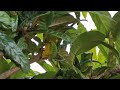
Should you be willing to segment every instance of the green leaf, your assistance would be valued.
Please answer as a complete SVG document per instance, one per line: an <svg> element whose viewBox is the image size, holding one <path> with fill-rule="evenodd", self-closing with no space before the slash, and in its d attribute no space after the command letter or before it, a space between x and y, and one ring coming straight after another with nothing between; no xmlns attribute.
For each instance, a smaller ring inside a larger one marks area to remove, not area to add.
<svg viewBox="0 0 120 90"><path fill-rule="evenodd" d="M11 24L12 30L14 33L17 29L18 25L18 16L16 15L14 16L13 16L9 19L11 19Z"/></svg>
<svg viewBox="0 0 120 90"><path fill-rule="evenodd" d="M34 52L38 52L38 48L36 44L32 41L31 40L30 38L26 38L25 41L26 39L27 46L27 50L31 53L33 54Z"/></svg>
<svg viewBox="0 0 120 90"><path fill-rule="evenodd" d="M50 11L50 12L47 16L46 14L45 20L46 18L46 22L47 24L45 25L49 26L53 21L54 17L54 11Z"/></svg>
<svg viewBox="0 0 120 90"><path fill-rule="evenodd" d="M76 11L75 14L78 20L80 20L80 12L78 11Z"/></svg>
<svg viewBox="0 0 120 90"><path fill-rule="evenodd" d="M50 11L22 11L18 13L19 19L19 27L21 27L21 28L25 26L27 26L28 27L32 21L33 24L37 24L35 23L38 19L39 18L41 17L42 19L43 17L44 16L50 13L48 12Z"/></svg>
<svg viewBox="0 0 120 90"><path fill-rule="evenodd" d="M3 25L7 26L11 26L10 17L5 11L0 11L0 24Z"/></svg>
<svg viewBox="0 0 120 90"><path fill-rule="evenodd" d="M21 70L15 73L10 76L10 79L27 79L25 78L29 79L33 78L32 77L36 75L34 71L30 69L30 72L27 74L21 71Z"/></svg>
<svg viewBox="0 0 120 90"><path fill-rule="evenodd" d="M70 29L66 31L66 33L70 38L71 42L72 42L81 34L87 31L83 24L81 23L79 23L76 31L76 29Z"/></svg>
<svg viewBox="0 0 120 90"><path fill-rule="evenodd" d="M82 14L85 19L86 19L87 15L87 12L85 11L83 11Z"/></svg>
<svg viewBox="0 0 120 90"><path fill-rule="evenodd" d="M48 64L44 61L39 63L46 71L56 71L56 69L52 66Z"/></svg>
<svg viewBox="0 0 120 90"><path fill-rule="evenodd" d="M68 42L70 42L70 37L66 34L58 31L54 31L52 30L48 32L50 34L57 37L62 39Z"/></svg>
<svg viewBox="0 0 120 90"><path fill-rule="evenodd" d="M22 50L26 49L27 47L27 43L26 45L25 38L23 37L21 38L20 38L17 44L18 47Z"/></svg>
<svg viewBox="0 0 120 90"><path fill-rule="evenodd" d="M33 77L33 79L53 79L56 74L56 72L52 71L51 71L41 74L38 75Z"/></svg>
<svg viewBox="0 0 120 90"><path fill-rule="evenodd" d="M1 74L6 71L10 69L10 67L6 60L4 59L0 59L0 74Z"/></svg>
<svg viewBox="0 0 120 90"><path fill-rule="evenodd" d="M89 31L91 32L86 32L81 34L81 35L77 37L75 41L73 43L70 50L71 53L79 55L77 54L79 54L87 51L91 49L100 44L100 42L96 42L98 43L94 42L99 40L102 41L105 39L105 35L97 31Z"/></svg>
<svg viewBox="0 0 120 90"><path fill-rule="evenodd" d="M43 33L38 33L37 36L38 37L42 40L43 40Z"/></svg>
<svg viewBox="0 0 120 90"><path fill-rule="evenodd" d="M93 54L92 58L96 60L97 60L97 56L96 53L97 55L96 47L92 48L89 52L93 53Z"/></svg>
<svg viewBox="0 0 120 90"><path fill-rule="evenodd" d="M52 24L48 27L53 27L58 26L63 24L67 24L79 22L72 16L70 15L67 16L65 16L55 19L53 23L52 21Z"/></svg>
<svg viewBox="0 0 120 90"><path fill-rule="evenodd" d="M106 66L107 64L107 60L104 56L100 50L98 53L97 60L96 58L97 62L100 62L98 63L93 63L93 69L95 69L102 66Z"/></svg>
<svg viewBox="0 0 120 90"><path fill-rule="evenodd" d="M120 53L120 35L119 35L115 42L115 46L119 53Z"/></svg>
<svg viewBox="0 0 120 90"><path fill-rule="evenodd" d="M16 44L13 40L6 35L2 33L0 33L0 44L5 51L8 56L12 58L12 60L13 60L19 64L20 64L21 67L24 72L28 73L30 68L29 62L27 58Z"/></svg>
<svg viewBox="0 0 120 90"><path fill-rule="evenodd" d="M118 11L113 17L112 19L116 21L113 23L111 23L112 28L111 31L112 35L114 39L115 40L116 40L118 35L119 35L120 31L119 27L120 29L120 17L119 19L120 15L120 12Z"/></svg>
<svg viewBox="0 0 120 90"><path fill-rule="evenodd" d="M51 48L50 46L51 49L50 58L55 58L57 55L57 47L55 43L53 42L51 42Z"/></svg>
<svg viewBox="0 0 120 90"><path fill-rule="evenodd" d="M103 66L107 64L107 58L105 58L105 57L101 51L98 52L98 57L97 61L99 61Z"/></svg>
<svg viewBox="0 0 120 90"><path fill-rule="evenodd" d="M56 18L60 18L60 17L69 15L69 11L61 11L57 12L59 11L54 11L55 17L54 15L55 20Z"/></svg>
<svg viewBox="0 0 120 90"><path fill-rule="evenodd" d="M0 11L0 22L4 28L11 29L12 29L13 33L14 32L17 30L18 20L18 16L16 15L14 15L10 17L6 12L2 11Z"/></svg>
<svg viewBox="0 0 120 90"><path fill-rule="evenodd" d="M10 79L24 79L25 75L26 74L21 71L19 71L15 73L10 76Z"/></svg>
<svg viewBox="0 0 120 90"><path fill-rule="evenodd" d="M77 29L76 33L80 34L79 35L87 31L85 27L82 23L79 23Z"/></svg>
<svg viewBox="0 0 120 90"><path fill-rule="evenodd" d="M102 45L98 45L98 49L99 48L101 52L107 60L108 56L108 48Z"/></svg>
<svg viewBox="0 0 120 90"><path fill-rule="evenodd" d="M105 66L97 68L94 70L93 71L92 75L95 76L97 76L101 74L102 73L104 73L107 68L108 67Z"/></svg>
<svg viewBox="0 0 120 90"><path fill-rule="evenodd" d="M92 17L92 19L94 22L98 30L102 33L106 35L111 28L112 27L111 24L113 22L115 22L111 17L109 12L105 11L91 11L93 12L89 12L91 17Z"/></svg>
<svg viewBox="0 0 120 90"><path fill-rule="evenodd" d="M108 48L112 50L118 59L120 58L119 52L113 47L105 42L102 42L101 40L101 44Z"/></svg>
<svg viewBox="0 0 120 90"><path fill-rule="evenodd" d="M120 19L120 11L118 11L113 17L113 18L117 23Z"/></svg>
<svg viewBox="0 0 120 90"><path fill-rule="evenodd" d="M82 78L83 79L87 79L89 78L85 76L78 68L74 67L74 69L78 75L79 74Z"/></svg>
<svg viewBox="0 0 120 90"><path fill-rule="evenodd" d="M111 75L112 76L108 79L120 79L120 74L115 74Z"/></svg>
<svg viewBox="0 0 120 90"><path fill-rule="evenodd" d="M12 32L12 30L5 30L5 32L3 32L9 36L9 37L13 39L14 38L18 35L16 32Z"/></svg>

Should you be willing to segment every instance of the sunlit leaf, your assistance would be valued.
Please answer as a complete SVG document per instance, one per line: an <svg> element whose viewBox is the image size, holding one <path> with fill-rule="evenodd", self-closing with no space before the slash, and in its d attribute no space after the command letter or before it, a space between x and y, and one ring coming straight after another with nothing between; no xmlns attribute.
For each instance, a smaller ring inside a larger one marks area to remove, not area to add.
<svg viewBox="0 0 120 90"><path fill-rule="evenodd" d="M87 11L83 11L82 14L86 20L87 15Z"/></svg>
<svg viewBox="0 0 120 90"><path fill-rule="evenodd" d="M43 39L43 33L39 33L38 35L37 33L37 37L39 37L42 41Z"/></svg>
<svg viewBox="0 0 120 90"><path fill-rule="evenodd" d="M42 62L38 63L48 72L49 71L56 71L56 69L55 68L44 61L41 63Z"/></svg>
<svg viewBox="0 0 120 90"><path fill-rule="evenodd" d="M106 35L111 28L112 26L111 25L112 21L113 23L114 21L111 17L110 13L107 11L91 11L90 13L89 11L91 18L92 16L92 19L94 22L98 30L102 33Z"/></svg>
<svg viewBox="0 0 120 90"><path fill-rule="evenodd" d="M97 51L95 46L94 48L92 48L89 52L93 53L93 54L92 58L96 60L97 60Z"/></svg>
<svg viewBox="0 0 120 90"><path fill-rule="evenodd" d="M107 60L108 57L108 48L106 48L106 47L102 45L98 45L98 49L99 48L101 52Z"/></svg>

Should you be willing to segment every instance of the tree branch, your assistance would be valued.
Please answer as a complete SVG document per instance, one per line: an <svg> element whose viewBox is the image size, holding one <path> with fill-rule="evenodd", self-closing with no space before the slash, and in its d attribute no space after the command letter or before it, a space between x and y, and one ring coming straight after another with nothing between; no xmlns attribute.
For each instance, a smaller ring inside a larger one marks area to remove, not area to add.
<svg viewBox="0 0 120 90"><path fill-rule="evenodd" d="M20 67L15 67L1 74L0 75L0 79L5 79L9 77L11 75L20 70ZM31 57L30 64L34 62L39 62L37 61L43 60L41 54L40 52L39 54L35 56L32 58Z"/></svg>
<svg viewBox="0 0 120 90"><path fill-rule="evenodd" d="M110 70L105 72L96 77L91 78L93 79L100 79L106 75L113 74L120 73L120 67L112 70Z"/></svg>

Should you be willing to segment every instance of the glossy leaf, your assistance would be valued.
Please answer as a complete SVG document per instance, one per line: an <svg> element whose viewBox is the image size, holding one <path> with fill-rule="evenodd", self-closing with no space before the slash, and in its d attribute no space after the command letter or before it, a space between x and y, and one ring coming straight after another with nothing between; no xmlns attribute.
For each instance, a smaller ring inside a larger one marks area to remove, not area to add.
<svg viewBox="0 0 120 90"><path fill-rule="evenodd" d="M27 58L16 44L13 40L6 35L2 33L0 33L0 44L3 48L8 56L12 58L12 60L13 60L19 64L20 64L21 67L24 72L28 73L30 68L28 59Z"/></svg>
<svg viewBox="0 0 120 90"><path fill-rule="evenodd" d="M97 31L89 31L91 32L86 32L77 37L77 38L73 43L70 50L71 52L71 53L75 54L79 54L83 52L85 52L91 49L100 44L100 42L96 42L98 43L94 42L99 40L102 41L106 38L105 37L104 34L101 33Z"/></svg>

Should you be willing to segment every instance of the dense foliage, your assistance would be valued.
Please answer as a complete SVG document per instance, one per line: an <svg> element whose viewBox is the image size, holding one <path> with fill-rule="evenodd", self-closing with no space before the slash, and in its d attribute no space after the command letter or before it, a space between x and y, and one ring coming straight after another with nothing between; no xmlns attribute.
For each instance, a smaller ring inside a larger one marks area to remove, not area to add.
<svg viewBox="0 0 120 90"><path fill-rule="evenodd" d="M108 11L74 11L76 18L71 15L69 11L0 11L0 78L3 79L120 79L120 22L120 12L117 12L112 18ZM86 21L87 14L91 14L90 15L96 27L97 28L93 30L87 31L85 26L81 22ZM30 67L30 63L36 62L43 67L47 71L44 73L33 71ZM70 45L70 51L69 53L66 51L67 45ZM78 25L77 30L73 27L76 23ZM45 60L49 60L52 65L45 62ZM84 19L79 18L83 14Z"/></svg>

